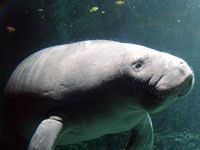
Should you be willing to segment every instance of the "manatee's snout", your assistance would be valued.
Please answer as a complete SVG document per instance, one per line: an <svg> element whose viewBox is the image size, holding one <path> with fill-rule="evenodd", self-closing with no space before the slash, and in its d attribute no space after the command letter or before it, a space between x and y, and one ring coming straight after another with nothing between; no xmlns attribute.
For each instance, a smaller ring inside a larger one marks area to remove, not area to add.
<svg viewBox="0 0 200 150"><path fill-rule="evenodd" d="M194 76L193 72L187 63L183 60L170 55L171 56L169 56L165 58L166 63L165 65L161 70L163 69L163 72L159 80L156 85L156 89L161 92L168 93L170 97L172 95L178 97L183 96L189 92L193 85L194 80Z"/></svg>
<svg viewBox="0 0 200 150"><path fill-rule="evenodd" d="M150 112L157 112L164 109L165 108L176 99L185 95L189 92L193 85L194 81L194 75L192 70L189 66L185 61L181 59L166 53L161 53L161 55L153 59L157 61L152 62L152 68L156 68L157 69L152 69L152 76L149 81L149 86L152 87L151 89L146 91L143 98L141 100L142 106L143 104L144 108Z"/></svg>
<svg viewBox="0 0 200 150"><path fill-rule="evenodd" d="M183 83L181 88L180 86L180 89L178 93L178 97L180 97L186 95L191 89L193 85L194 81L194 75L191 73L192 74L188 74L185 78L184 82Z"/></svg>

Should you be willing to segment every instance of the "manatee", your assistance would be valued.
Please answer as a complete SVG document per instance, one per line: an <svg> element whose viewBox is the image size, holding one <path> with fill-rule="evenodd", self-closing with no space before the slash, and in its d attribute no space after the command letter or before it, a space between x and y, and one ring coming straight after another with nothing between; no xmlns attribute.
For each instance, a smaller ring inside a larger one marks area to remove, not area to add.
<svg viewBox="0 0 200 150"><path fill-rule="evenodd" d="M124 150L151 150L153 146L153 129L151 119L149 114L161 111L174 101L189 92L194 82L194 76L193 72L185 61L173 55L142 46L138 45L113 41L101 40L92 40L50 47L32 54L19 64L12 74L7 84L4 96L6 113L10 122L20 135L30 140L28 147L29 150L49 150L59 145L66 145L98 138L104 135L118 133L131 130L133 132Z"/></svg>

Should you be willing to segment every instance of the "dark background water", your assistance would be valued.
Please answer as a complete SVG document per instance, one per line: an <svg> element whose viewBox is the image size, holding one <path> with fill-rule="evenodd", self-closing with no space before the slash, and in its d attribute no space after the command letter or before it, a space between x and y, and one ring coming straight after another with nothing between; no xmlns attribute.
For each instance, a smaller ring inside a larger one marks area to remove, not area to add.
<svg viewBox="0 0 200 150"><path fill-rule="evenodd" d="M116 5L114 0L27 0L15 0L6 3L0 13L0 93L1 97L0 102L0 148L10 147L18 138L10 132L3 111L3 107L2 96L4 88L9 76L18 63L30 54L38 50L49 46L73 42L90 39L106 39L139 44L153 48L161 51L165 51L185 59L193 69L196 76L196 80L193 91L188 95L175 103L165 110L152 116L155 135L155 150L200 150L200 105L199 100L200 96L199 89L200 77L199 79L200 49L200 0L155 0L151 1L145 0L125 0L125 5L121 6ZM127 139L127 133L113 137L109 136L89 143L84 143L81 145L71 146L71 149L84 149L82 150L93 149L99 150L106 149L122 149ZM15 27L15 31L11 32L7 31L7 26ZM92 13L89 10L96 5L99 9ZM70 147L60 147L56 149L69 149Z"/></svg>

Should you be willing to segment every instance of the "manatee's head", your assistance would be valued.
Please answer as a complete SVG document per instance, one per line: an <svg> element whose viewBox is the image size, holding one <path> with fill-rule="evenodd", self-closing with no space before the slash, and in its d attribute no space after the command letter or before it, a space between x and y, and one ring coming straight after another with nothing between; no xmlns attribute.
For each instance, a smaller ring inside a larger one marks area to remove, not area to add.
<svg viewBox="0 0 200 150"><path fill-rule="evenodd" d="M135 45L131 45L128 49L130 49L130 54L126 56L127 62L122 65L120 69L121 73L127 76L131 81L134 86L138 92L139 96L138 100L142 107L149 112L155 113L165 108L176 99L185 95L189 92L193 85L194 81L194 76L193 72L186 62L183 60L167 53L157 51L144 47ZM131 51L132 48L132 53Z"/></svg>

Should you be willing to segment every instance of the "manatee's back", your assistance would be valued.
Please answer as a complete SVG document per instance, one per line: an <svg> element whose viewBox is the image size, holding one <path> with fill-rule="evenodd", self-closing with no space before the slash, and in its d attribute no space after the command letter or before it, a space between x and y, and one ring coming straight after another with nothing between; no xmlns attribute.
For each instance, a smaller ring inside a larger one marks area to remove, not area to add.
<svg viewBox="0 0 200 150"><path fill-rule="evenodd" d="M11 76L6 87L4 98L5 102L5 108L9 119L14 123L16 128L20 130L23 135L31 135L29 128L35 127L35 125L48 116L50 112L63 105L63 101L66 95L70 95L74 91L75 91L93 88L105 81L110 79L119 73L115 60L120 61L121 57L123 53L113 49L121 45L117 42L103 41L97 41L93 42L83 42L66 45L51 47L35 53L27 58L21 63L20 63ZM104 49L109 46L111 49Z"/></svg>
<svg viewBox="0 0 200 150"><path fill-rule="evenodd" d="M50 110L57 105L57 101L55 101L51 98L47 96L49 92L53 91L52 87L54 87L53 83L52 78L56 78L58 71L56 67L55 63L59 57L58 54L60 54L59 51L63 49L63 46L57 47L51 47L37 52L28 57L23 61L19 64L12 74L6 86L4 94L5 111L8 119L13 125L17 129L21 132L21 134L26 136L31 134L33 131L30 131L30 127L34 130L35 124L38 124L45 117L49 110Z"/></svg>

